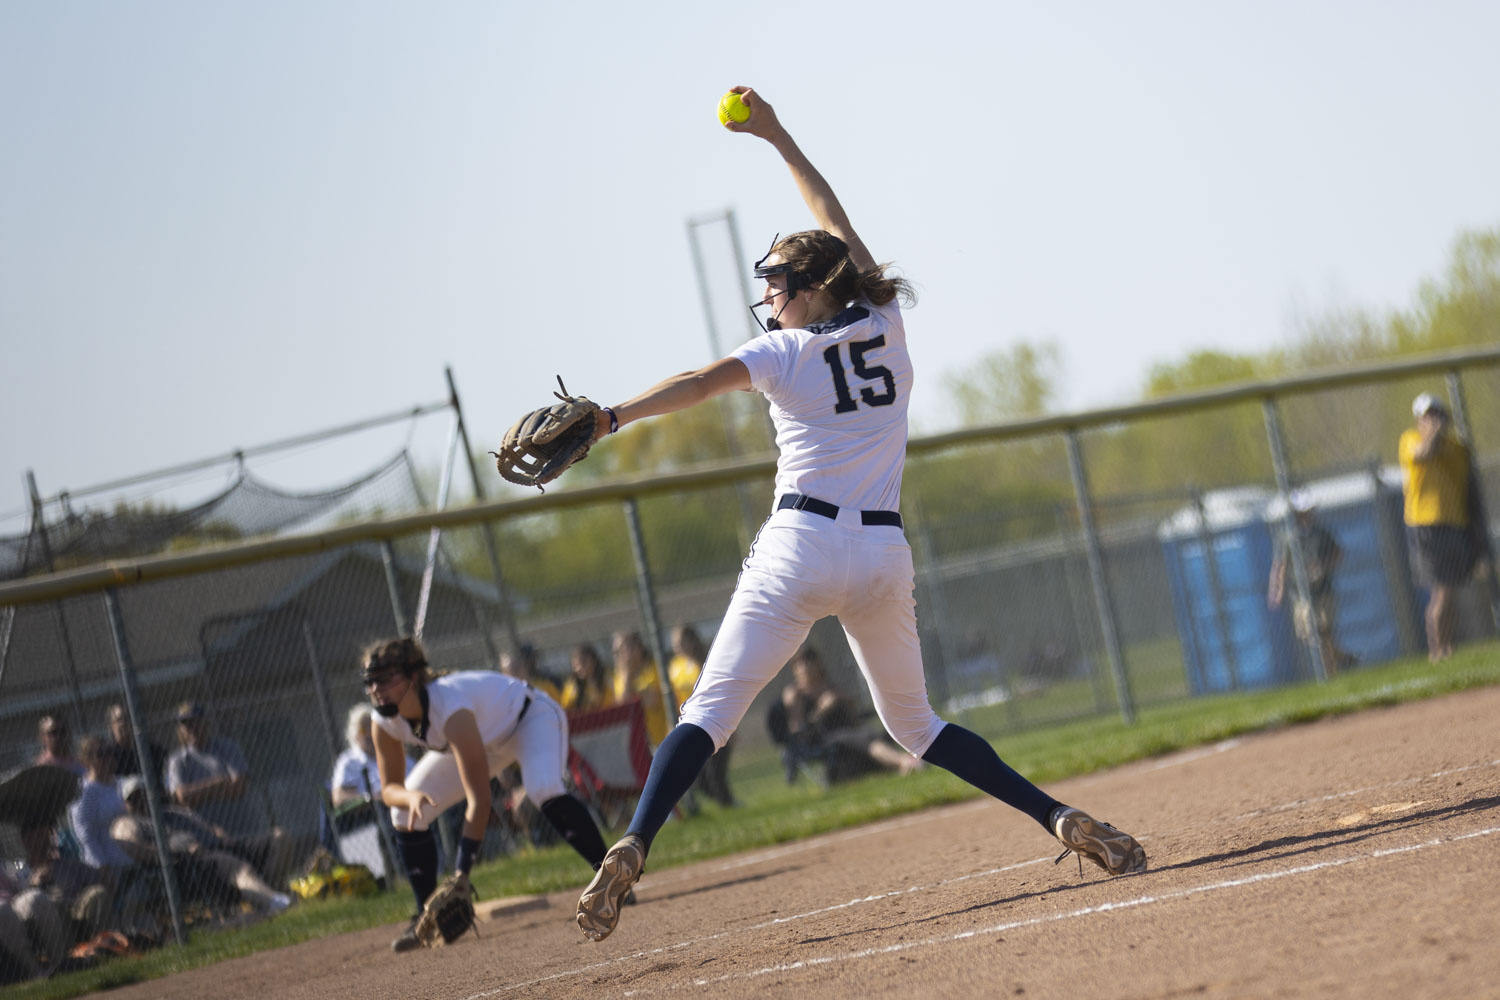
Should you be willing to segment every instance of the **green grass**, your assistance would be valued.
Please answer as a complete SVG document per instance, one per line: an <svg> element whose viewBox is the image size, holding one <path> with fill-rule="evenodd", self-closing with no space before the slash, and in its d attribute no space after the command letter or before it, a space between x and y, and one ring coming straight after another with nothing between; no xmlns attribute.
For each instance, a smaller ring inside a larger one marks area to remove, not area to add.
<svg viewBox="0 0 1500 1000"><path fill-rule="evenodd" d="M1087 683L1066 703L1054 690L1037 694L1036 704L998 705L965 713L962 722L993 741L1006 762L1041 784L1259 730L1500 683L1500 642L1468 646L1437 667L1415 659L1358 670L1321 685L1311 683L1262 692L1219 695L1143 707L1134 725L1126 726L1117 713L1015 731L1013 719L1035 720L1093 700ZM732 811L706 804L697 815L667 824L653 848L653 870L800 839L942 804L970 799L980 793L939 769L929 768L906 777L878 776L824 790L806 780L787 786L774 751L760 751L735 759L731 777L742 806ZM300 941L400 921L410 913L410 896L403 890L365 899L305 903L274 919L241 930L197 933L184 948L165 948L138 958L113 960L97 968L44 981L6 987L7 996L22 1000L55 1000L161 976ZM525 852L476 867L473 880L483 899L581 887L583 871L575 854L562 846Z"/></svg>

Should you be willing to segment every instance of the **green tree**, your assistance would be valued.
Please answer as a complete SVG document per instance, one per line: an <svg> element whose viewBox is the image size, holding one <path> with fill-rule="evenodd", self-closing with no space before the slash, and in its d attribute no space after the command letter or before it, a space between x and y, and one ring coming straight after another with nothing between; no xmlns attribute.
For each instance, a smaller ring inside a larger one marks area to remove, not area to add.
<svg viewBox="0 0 1500 1000"><path fill-rule="evenodd" d="M1151 367L1145 389L1145 398L1157 398L1237 382L1249 381L1266 376L1274 365L1269 358L1211 350L1201 350L1192 353L1180 362L1159 362Z"/></svg>
<svg viewBox="0 0 1500 1000"><path fill-rule="evenodd" d="M1035 343L1024 341L1007 350L994 351L981 357L975 364L944 376L943 383L963 425L968 426L1036 415L1046 412L1056 400L1056 390L1063 368L1060 349L1054 341Z"/></svg>
<svg viewBox="0 0 1500 1000"><path fill-rule="evenodd" d="M1388 342L1391 353L1404 354L1500 342L1500 228L1464 233L1454 242L1445 278L1424 282L1418 289L1416 306L1410 311L1397 313L1390 319Z"/></svg>

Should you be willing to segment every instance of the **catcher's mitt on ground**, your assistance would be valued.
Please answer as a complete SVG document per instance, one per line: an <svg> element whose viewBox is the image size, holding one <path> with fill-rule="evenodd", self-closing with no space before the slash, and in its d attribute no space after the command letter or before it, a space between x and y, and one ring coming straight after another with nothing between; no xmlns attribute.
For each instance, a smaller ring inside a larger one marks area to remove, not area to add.
<svg viewBox="0 0 1500 1000"><path fill-rule="evenodd" d="M561 475L566 469L586 456L598 433L597 415L601 408L586 397L569 396L559 376L560 392L555 394L561 402L529 412L506 432L498 452L493 452L500 475L509 482L539 488Z"/></svg>
<svg viewBox="0 0 1500 1000"><path fill-rule="evenodd" d="M473 902L475 895L466 875L454 874L443 881L428 899L412 932L427 947L452 943L471 929L475 929L476 914Z"/></svg>

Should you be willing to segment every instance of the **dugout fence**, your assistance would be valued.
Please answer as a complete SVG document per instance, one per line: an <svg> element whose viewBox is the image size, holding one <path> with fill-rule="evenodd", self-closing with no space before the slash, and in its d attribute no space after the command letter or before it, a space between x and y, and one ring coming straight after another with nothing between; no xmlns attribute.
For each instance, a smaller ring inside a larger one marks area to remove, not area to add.
<svg viewBox="0 0 1500 1000"><path fill-rule="evenodd" d="M1472 451L1493 537L1500 504L1500 348L1486 348L1248 384L1110 409L972 428L911 440L902 506L916 561L919 628L934 705L986 735L1108 712L1132 719L1137 709L1206 693L1323 678L1350 665L1331 662L1293 626L1293 606L1308 599L1308 553L1291 545L1290 599L1276 611L1266 605L1269 564L1292 515L1284 499L1293 488L1310 490L1346 554L1334 576L1337 638L1365 664L1422 651L1421 594L1409 571L1395 452L1419 391L1445 396ZM0 582L0 774L15 771L37 755L36 719L66 713L82 732L102 732L108 706L125 705L144 756L176 748L176 708L189 699L204 706L212 733L239 745L253 781L232 815L238 823L316 833L331 764L344 745L344 716L361 698L356 661L362 646L417 625L437 669L495 668L498 652L534 644L542 672L562 678L575 647L592 644L607 664L613 634L636 629L664 666L674 627L689 624L711 639L740 569L743 496L771 510L774 460L768 456L450 508L413 510L197 549L91 562ZM837 624L825 619L811 634L837 684L864 695ZM1480 583L1460 593L1460 639L1493 633L1492 589ZM763 711L773 683L741 727L742 747L764 745Z"/></svg>

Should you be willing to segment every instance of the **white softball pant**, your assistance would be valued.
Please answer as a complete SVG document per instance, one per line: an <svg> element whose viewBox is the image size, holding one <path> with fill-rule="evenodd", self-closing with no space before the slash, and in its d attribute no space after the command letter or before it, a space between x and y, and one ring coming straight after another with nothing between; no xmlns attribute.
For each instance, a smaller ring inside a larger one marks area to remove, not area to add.
<svg viewBox="0 0 1500 1000"><path fill-rule="evenodd" d="M527 796L538 805L566 792L563 776L568 750L568 726L565 711L542 692L532 691L530 705L515 732L485 746L491 776L497 776L512 763L519 764ZM422 791L432 798L434 804L423 808L421 817L411 829L426 830L435 818L466 797L454 754L450 752L426 752L407 775L405 787ZM393 807L390 811L392 823L397 830L407 830L408 809Z"/></svg>
<svg viewBox="0 0 1500 1000"><path fill-rule="evenodd" d="M753 699L799 649L816 620L831 614L838 616L882 722L894 740L920 758L945 725L929 705L915 617L914 574L910 548L900 527L861 525L859 510L841 510L836 521L804 510L775 510L752 545L721 628L714 639L699 682L683 708L681 719L705 730L721 748L749 709Z"/></svg>

